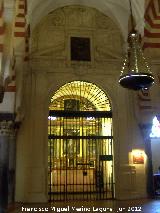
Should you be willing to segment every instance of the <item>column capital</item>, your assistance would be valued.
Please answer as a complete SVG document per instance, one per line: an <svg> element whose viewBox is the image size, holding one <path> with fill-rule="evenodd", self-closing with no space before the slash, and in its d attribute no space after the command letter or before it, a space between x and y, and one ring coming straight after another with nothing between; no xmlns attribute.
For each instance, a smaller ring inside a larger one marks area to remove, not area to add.
<svg viewBox="0 0 160 213"><path fill-rule="evenodd" d="M6 135L8 136L12 135L13 129L13 121L9 121L4 120L0 121L0 136L4 135L2 136Z"/></svg>

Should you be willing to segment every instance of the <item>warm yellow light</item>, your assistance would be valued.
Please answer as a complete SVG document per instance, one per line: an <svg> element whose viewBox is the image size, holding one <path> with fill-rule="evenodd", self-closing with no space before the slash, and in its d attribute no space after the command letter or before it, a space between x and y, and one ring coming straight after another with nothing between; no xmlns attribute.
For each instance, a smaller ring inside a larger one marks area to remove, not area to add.
<svg viewBox="0 0 160 213"><path fill-rule="evenodd" d="M111 135L112 124L112 120L110 119L103 119L102 122L102 135L108 135L106 136Z"/></svg>
<svg viewBox="0 0 160 213"><path fill-rule="evenodd" d="M135 149L137 150L132 150L133 162L133 164L144 164L145 158L145 152L143 150Z"/></svg>
<svg viewBox="0 0 160 213"><path fill-rule="evenodd" d="M140 150L133 150L132 152L134 156L139 157L144 154L144 151Z"/></svg>
<svg viewBox="0 0 160 213"><path fill-rule="evenodd" d="M60 110L59 108L61 105L60 103L65 100L67 99L71 99L80 100L82 106L83 105L84 107L84 103L86 106L88 110L89 108L92 112L93 110L100 111L111 111L111 107L110 102L104 91L99 88L99 87L92 83L81 81L73 81L69 83L67 83L58 89L51 99L50 110ZM86 109L81 110L83 111L84 110L85 111Z"/></svg>

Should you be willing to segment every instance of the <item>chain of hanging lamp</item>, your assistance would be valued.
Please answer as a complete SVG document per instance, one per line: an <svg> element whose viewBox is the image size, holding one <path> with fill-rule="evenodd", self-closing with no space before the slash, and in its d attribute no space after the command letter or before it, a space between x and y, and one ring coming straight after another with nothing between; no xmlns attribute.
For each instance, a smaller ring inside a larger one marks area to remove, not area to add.
<svg viewBox="0 0 160 213"><path fill-rule="evenodd" d="M151 86L152 86L154 82L154 78L148 65L146 58L145 58L141 47L140 40L140 36L138 32L134 29L134 22L133 18L131 0L129 0L131 19L131 31L128 35L128 48L123 64L120 75L119 82L121 86L128 89L135 90L147 89Z"/></svg>

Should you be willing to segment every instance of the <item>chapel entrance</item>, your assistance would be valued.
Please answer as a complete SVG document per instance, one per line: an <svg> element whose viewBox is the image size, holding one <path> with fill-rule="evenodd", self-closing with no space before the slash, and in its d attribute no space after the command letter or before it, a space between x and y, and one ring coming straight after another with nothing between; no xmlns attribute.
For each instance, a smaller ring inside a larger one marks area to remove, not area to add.
<svg viewBox="0 0 160 213"><path fill-rule="evenodd" d="M103 91L95 85L91 83L79 81L74 81L63 86L53 95L49 108L48 127L48 185L49 199L50 201L65 200L95 200L110 199L114 198L114 182L113 159L113 145L112 122L112 114L109 100Z"/></svg>

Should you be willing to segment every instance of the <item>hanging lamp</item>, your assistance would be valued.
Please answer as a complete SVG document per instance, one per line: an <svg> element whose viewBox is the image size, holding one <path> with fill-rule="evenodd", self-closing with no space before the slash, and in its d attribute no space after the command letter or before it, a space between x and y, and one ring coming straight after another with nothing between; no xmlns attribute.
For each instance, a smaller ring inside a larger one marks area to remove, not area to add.
<svg viewBox="0 0 160 213"><path fill-rule="evenodd" d="M128 48L123 64L120 77L119 82L121 86L128 89L135 90L147 89L152 86L154 82L154 78L142 51L140 43L140 36L139 34L134 28L133 16L132 11L131 0L129 0L130 5L131 21L131 27L132 27L131 31L128 35Z"/></svg>

